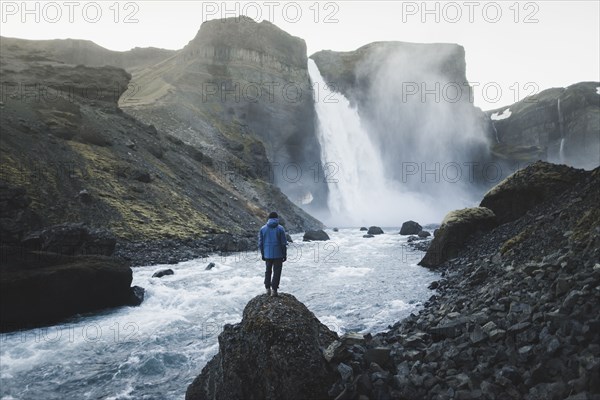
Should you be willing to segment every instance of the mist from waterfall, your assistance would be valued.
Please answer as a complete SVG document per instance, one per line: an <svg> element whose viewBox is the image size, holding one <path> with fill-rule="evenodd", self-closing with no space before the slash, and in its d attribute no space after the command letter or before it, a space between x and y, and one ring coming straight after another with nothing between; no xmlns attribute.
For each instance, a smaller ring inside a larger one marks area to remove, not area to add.
<svg viewBox="0 0 600 400"><path fill-rule="evenodd" d="M361 58L354 66L353 84L330 82L342 90L334 90L334 96L315 95L318 135L321 145L322 161L339 163L338 182L328 182L330 217L320 217L326 222L346 225L363 221L370 224L397 225L409 219L417 220L422 223L439 222L451 210L477 205L484 192L503 178L502 171L492 163L489 148L494 139L493 125L481 110L473 106L472 93L465 76L464 49L456 45L422 45L399 42L389 42L375 45L363 51ZM314 61L309 59L309 72L312 84L321 90L328 87ZM337 102L326 101L333 96Z"/></svg>
<svg viewBox="0 0 600 400"><path fill-rule="evenodd" d="M417 219L423 222L439 222L445 213L439 207L435 207L434 199L424 194L402 190L400 183L392 179L382 160L381 150L375 145L369 133L363 126L358 112L342 94L336 93L333 99L328 96L315 97L315 105L317 117L317 136L320 142L325 175L329 190L328 206L330 215L322 217L326 223L332 226L353 226L374 224L383 226L398 225L409 219ZM308 68L312 84L325 89L326 84L314 61L309 59Z"/></svg>

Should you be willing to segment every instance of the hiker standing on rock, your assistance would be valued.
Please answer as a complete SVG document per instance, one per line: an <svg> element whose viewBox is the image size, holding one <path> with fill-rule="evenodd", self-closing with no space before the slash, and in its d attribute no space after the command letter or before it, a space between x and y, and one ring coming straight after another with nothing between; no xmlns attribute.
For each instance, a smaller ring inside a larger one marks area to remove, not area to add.
<svg viewBox="0 0 600 400"><path fill-rule="evenodd" d="M279 223L278 214L275 212L271 212L268 217L268 221L260 230L258 236L258 244L262 259L266 264L265 278L264 282L267 294L276 297L283 265L287 258L287 241L284 228Z"/></svg>

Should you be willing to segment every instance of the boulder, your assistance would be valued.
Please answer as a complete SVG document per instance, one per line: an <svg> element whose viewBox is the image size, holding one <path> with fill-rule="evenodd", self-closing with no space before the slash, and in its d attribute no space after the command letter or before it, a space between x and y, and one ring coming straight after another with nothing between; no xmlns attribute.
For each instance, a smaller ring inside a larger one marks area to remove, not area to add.
<svg viewBox="0 0 600 400"><path fill-rule="evenodd" d="M293 243L293 241L291 235L288 233L286 233L286 239L288 243Z"/></svg>
<svg viewBox="0 0 600 400"><path fill-rule="evenodd" d="M443 221L423 259L420 261L419 265L430 267L434 267L438 266L447 260L456 256L469 236L477 232L484 232L492 229L497 225L496 218L493 212L489 209L482 207L474 207L453 211L447 214Z"/></svg>
<svg viewBox="0 0 600 400"><path fill-rule="evenodd" d="M340 230L336 227L334 227L333 230L334 232L338 232Z"/></svg>
<svg viewBox="0 0 600 400"><path fill-rule="evenodd" d="M215 263L214 262L210 262L205 268L205 270L210 270L215 267Z"/></svg>
<svg viewBox="0 0 600 400"><path fill-rule="evenodd" d="M307 308L292 295L282 293L275 298L264 295L257 296L246 305L241 322L234 325L225 325L223 331L219 336L219 352L204 368L201 373L189 386L186 393L186 400L215 399L241 400L250 399L287 399L291 400L328 399L328 390L337 378L338 372L330 368L321 351L338 339L337 335L320 322Z"/></svg>
<svg viewBox="0 0 600 400"><path fill-rule="evenodd" d="M105 229L94 229L89 227L83 223L66 223L52 226L27 234L22 241L23 246L30 249L67 255L98 255L111 256L114 251L116 243L116 239L112 233Z"/></svg>
<svg viewBox="0 0 600 400"><path fill-rule="evenodd" d="M151 276L154 278L160 278L167 275L174 275L174 271L171 269L164 269L156 272Z"/></svg>
<svg viewBox="0 0 600 400"><path fill-rule="evenodd" d="M137 286L132 286L130 292L128 299L125 304L131 306L136 306L140 305L143 301L145 296L145 289L141 287Z"/></svg>
<svg viewBox="0 0 600 400"><path fill-rule="evenodd" d="M321 230L312 230L310 231L306 231L303 237L303 241L325 241L330 239L330 238L325 231Z"/></svg>
<svg viewBox="0 0 600 400"><path fill-rule="evenodd" d="M540 161L514 173L487 192L481 202L479 206L488 208L494 212L500 225L517 219L538 204L553 198L572 187L575 183L580 181L585 171L576 169L563 165L558 165Z"/></svg>
<svg viewBox="0 0 600 400"><path fill-rule="evenodd" d="M3 246L2 251L5 257L0 276L0 292L2 296L0 307L0 331L10 331L54 323L74 315L122 305L139 305L143 299L144 289L137 287L131 287L132 271L125 263L111 258L99 256L66 256L62 254L43 252L32 252L23 248Z"/></svg>
<svg viewBox="0 0 600 400"><path fill-rule="evenodd" d="M362 238L372 238L375 236L371 234L366 234L362 236L364 237Z"/></svg>
<svg viewBox="0 0 600 400"><path fill-rule="evenodd" d="M401 227L400 234L403 235L415 235L422 231L422 226L416 222L411 220L404 222Z"/></svg>
<svg viewBox="0 0 600 400"><path fill-rule="evenodd" d="M431 236L431 233L427 231L423 230L422 230L416 235L421 238L425 238Z"/></svg>
<svg viewBox="0 0 600 400"><path fill-rule="evenodd" d="M373 235L377 235L382 234L384 233L382 229L380 227L376 226L373 226L369 227L367 234Z"/></svg>
<svg viewBox="0 0 600 400"><path fill-rule="evenodd" d="M368 231L368 228L364 227L362 227L361 226L360 231Z"/></svg>

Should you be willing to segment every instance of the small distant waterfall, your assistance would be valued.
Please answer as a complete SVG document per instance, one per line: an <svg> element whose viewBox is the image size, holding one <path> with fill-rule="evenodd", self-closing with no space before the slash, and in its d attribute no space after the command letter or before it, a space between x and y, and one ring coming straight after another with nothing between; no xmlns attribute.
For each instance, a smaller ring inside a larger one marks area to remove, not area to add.
<svg viewBox="0 0 600 400"><path fill-rule="evenodd" d="M318 89L315 93L315 107L318 119L317 136L321 146L321 154L325 175L329 190L328 206L331 214L330 218L326 218L326 223L344 226L355 226L365 224L379 224L385 226L391 224L398 224L405 219L423 217L432 215L427 204L427 196L402 192L395 181L388 179L380 151L374 144L362 125L358 112L342 94L336 93L332 96L323 96L327 84L321 75L315 62L309 58L308 70L313 85Z"/></svg>
<svg viewBox="0 0 600 400"><path fill-rule="evenodd" d="M558 97L557 101L558 121L559 125L559 129L561 137L562 138L564 138L564 121L561 109L560 97L559 99Z"/></svg>
<svg viewBox="0 0 600 400"><path fill-rule="evenodd" d="M564 120L561 108L561 104L560 99L559 97L557 100L557 108L558 118L559 130L561 139L559 149L559 160L561 163L565 163L564 150L565 137L564 124Z"/></svg>
<svg viewBox="0 0 600 400"><path fill-rule="evenodd" d="M561 138L559 150L559 160L561 163L565 163L564 150L565 137Z"/></svg>
<svg viewBox="0 0 600 400"><path fill-rule="evenodd" d="M493 121L492 120L491 124L494 130L495 134L496 143L500 143L499 136L498 137L498 132Z"/></svg>

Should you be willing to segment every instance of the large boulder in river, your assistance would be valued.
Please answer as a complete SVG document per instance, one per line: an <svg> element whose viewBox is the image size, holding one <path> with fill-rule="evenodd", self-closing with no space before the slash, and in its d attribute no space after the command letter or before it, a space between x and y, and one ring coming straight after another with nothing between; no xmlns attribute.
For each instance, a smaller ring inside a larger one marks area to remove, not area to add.
<svg viewBox="0 0 600 400"><path fill-rule="evenodd" d="M429 267L434 267L438 266L450 258L456 257L459 251L468 237L477 232L484 232L494 228L497 224L495 215L492 210L482 207L475 207L452 211L447 214L438 230L436 230L435 235L427 252L418 265Z"/></svg>
<svg viewBox="0 0 600 400"><path fill-rule="evenodd" d="M384 232L380 227L376 226L370 226L366 234L375 235L383 234Z"/></svg>
<svg viewBox="0 0 600 400"><path fill-rule="evenodd" d="M174 275L174 271L171 269L164 269L156 272L151 276L154 278L160 278L164 276L173 275Z"/></svg>
<svg viewBox="0 0 600 400"><path fill-rule="evenodd" d="M316 230L312 231L306 231L303 237L303 241L325 241L330 239L330 238L326 232L322 230Z"/></svg>
<svg viewBox="0 0 600 400"><path fill-rule="evenodd" d="M61 254L42 252L32 252L20 247L2 246L3 262L0 268L0 294L2 298L0 305L0 331L9 331L54 323L73 315L123 305L139 305L143 299L143 288L131 287L132 269L121 261L101 256L68 256Z"/></svg>
<svg viewBox="0 0 600 400"><path fill-rule="evenodd" d="M400 232L401 235L415 235L422 231L422 226L416 222L411 220L410 220L403 223Z"/></svg>
<svg viewBox="0 0 600 400"><path fill-rule="evenodd" d="M328 390L337 378L337 372L332 371L323 355L322 350L338 339L337 335L320 322L306 307L293 296L288 294L281 294L275 298L264 295L257 296L246 305L241 322L234 325L225 325L223 332L219 336L219 352L204 368L201 373L187 389L185 400L255 400L284 399L289 400L328 399Z"/></svg>
<svg viewBox="0 0 600 400"><path fill-rule="evenodd" d="M539 161L511 175L487 192L479 206L488 208L492 210L500 224L515 220L538 204L548 200L570 188L581 179L585 171L562 165L558 165Z"/></svg>

